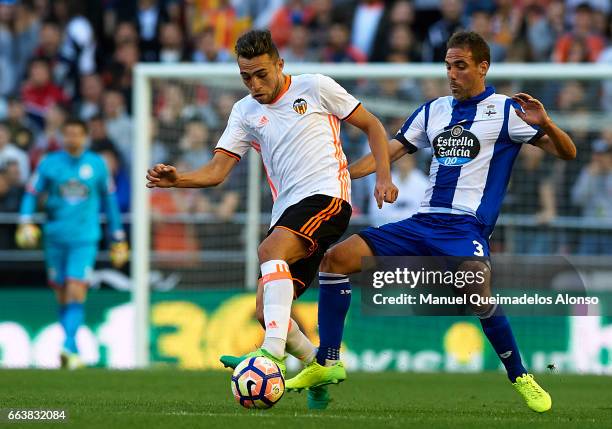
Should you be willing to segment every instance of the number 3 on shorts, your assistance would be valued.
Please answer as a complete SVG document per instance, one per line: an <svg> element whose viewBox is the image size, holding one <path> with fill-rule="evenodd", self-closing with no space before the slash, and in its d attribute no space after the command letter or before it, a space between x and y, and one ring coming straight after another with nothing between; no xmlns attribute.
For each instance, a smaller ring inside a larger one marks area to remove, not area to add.
<svg viewBox="0 0 612 429"><path fill-rule="evenodd" d="M483 245L477 241L475 240L473 240L473 244L475 245L476 249L474 252L474 255L477 256L484 256L484 252Z"/></svg>

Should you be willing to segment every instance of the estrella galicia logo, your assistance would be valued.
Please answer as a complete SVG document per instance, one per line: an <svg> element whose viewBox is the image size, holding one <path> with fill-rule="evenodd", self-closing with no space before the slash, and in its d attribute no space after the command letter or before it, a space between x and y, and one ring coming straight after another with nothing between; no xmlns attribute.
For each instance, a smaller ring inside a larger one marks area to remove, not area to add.
<svg viewBox="0 0 612 429"><path fill-rule="evenodd" d="M306 113L307 109L308 106L306 101L302 98L299 98L295 100L293 104L293 108L298 114L302 115Z"/></svg>
<svg viewBox="0 0 612 429"><path fill-rule="evenodd" d="M83 183L76 179L71 179L66 182L60 185L60 193L63 198L67 203L72 204L76 204L81 202L88 198L89 192L89 188Z"/></svg>
<svg viewBox="0 0 612 429"><path fill-rule="evenodd" d="M461 125L456 125L451 128L443 132L434 138L433 144L435 156L439 163L446 166L459 166L468 163L478 156L480 149L480 143L476 136L468 130L464 129Z"/></svg>

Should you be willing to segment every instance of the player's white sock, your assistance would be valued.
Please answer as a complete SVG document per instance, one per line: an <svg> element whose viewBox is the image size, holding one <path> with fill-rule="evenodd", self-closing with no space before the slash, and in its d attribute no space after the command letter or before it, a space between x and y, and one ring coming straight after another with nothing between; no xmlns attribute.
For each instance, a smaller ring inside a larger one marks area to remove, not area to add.
<svg viewBox="0 0 612 429"><path fill-rule="evenodd" d="M285 348L288 332L291 308L294 294L293 282L288 264L282 260L272 260L261 264L263 289L264 319L266 328L264 341L262 347L279 359L283 358L285 354Z"/></svg>
<svg viewBox="0 0 612 429"><path fill-rule="evenodd" d="M288 332L287 336L286 347L287 352L294 356L306 364L311 363L315 358L317 350L316 346L311 342L299 328L298 324L292 319L290 319Z"/></svg>

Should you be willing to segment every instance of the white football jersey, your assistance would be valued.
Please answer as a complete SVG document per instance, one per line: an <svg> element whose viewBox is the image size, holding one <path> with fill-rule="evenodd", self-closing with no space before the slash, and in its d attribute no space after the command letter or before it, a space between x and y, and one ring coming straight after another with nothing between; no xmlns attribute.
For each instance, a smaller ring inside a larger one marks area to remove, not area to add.
<svg viewBox="0 0 612 429"><path fill-rule="evenodd" d="M347 161L340 142L340 121L346 119L356 110L360 103L333 79L319 74L304 74L287 78L284 89L271 104L261 104L249 95L240 100L234 105L226 128L215 149L239 159L252 147L261 154L274 201L271 226L275 224L285 210L308 196L319 194L340 198L350 203L350 178L347 167Z"/></svg>
<svg viewBox="0 0 612 429"><path fill-rule="evenodd" d="M464 101L458 101L449 96L434 99L418 108L406 121L395 137L413 152L420 148L432 147L433 153L429 176L430 183L418 212L464 214L475 216L482 224L492 228L496 221L506 190L514 161L523 143L532 143L543 135L541 131L525 122L516 114L515 109L520 109L520 105L505 95L496 94L493 87L488 86L484 92L477 96Z"/></svg>

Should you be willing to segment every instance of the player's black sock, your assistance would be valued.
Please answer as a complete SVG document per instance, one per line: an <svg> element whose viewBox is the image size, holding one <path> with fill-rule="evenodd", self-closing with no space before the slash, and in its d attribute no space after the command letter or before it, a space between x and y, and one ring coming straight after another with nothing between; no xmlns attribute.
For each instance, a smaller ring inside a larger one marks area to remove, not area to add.
<svg viewBox="0 0 612 429"><path fill-rule="evenodd" d="M322 365L325 365L327 360L334 361L339 360L339 352L342 339L345 318L350 306L351 296L351 287L347 276L339 274L326 273L320 272L319 277L320 288L319 293L318 320L319 326L320 345L317 354L317 362Z"/></svg>
<svg viewBox="0 0 612 429"><path fill-rule="evenodd" d="M501 306L497 305L496 307L491 309L489 313L479 317L484 332L506 369L508 377L511 382L515 382L517 377L521 376L527 372L522 363L519 350L507 317L504 313Z"/></svg>

